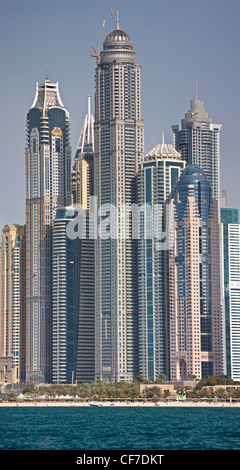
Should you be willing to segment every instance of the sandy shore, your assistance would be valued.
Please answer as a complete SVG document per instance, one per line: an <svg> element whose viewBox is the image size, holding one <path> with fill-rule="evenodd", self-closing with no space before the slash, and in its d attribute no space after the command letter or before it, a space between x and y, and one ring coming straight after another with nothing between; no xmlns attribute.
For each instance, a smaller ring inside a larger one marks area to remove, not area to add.
<svg viewBox="0 0 240 470"><path fill-rule="evenodd" d="M25 402L19 401L17 402L8 402L0 403L0 407L31 407L35 406L40 407L46 406L51 407L67 407L81 407L98 406L107 407L111 406L120 407L240 407L240 402L201 402L193 402L189 401L181 402L176 401L162 402L153 403L151 402L144 403L122 402L69 402L55 401L47 402L43 401L37 402Z"/></svg>

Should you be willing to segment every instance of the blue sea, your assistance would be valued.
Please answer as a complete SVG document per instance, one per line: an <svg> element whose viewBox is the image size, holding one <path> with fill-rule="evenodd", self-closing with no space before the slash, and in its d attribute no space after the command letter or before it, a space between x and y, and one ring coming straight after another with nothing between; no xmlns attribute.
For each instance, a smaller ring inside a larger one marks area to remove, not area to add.
<svg viewBox="0 0 240 470"><path fill-rule="evenodd" d="M215 408L148 407L144 408L136 407L73 407L69 406L57 407L17 407L0 407L0 450L125 450L240 450L240 408L229 407Z"/></svg>

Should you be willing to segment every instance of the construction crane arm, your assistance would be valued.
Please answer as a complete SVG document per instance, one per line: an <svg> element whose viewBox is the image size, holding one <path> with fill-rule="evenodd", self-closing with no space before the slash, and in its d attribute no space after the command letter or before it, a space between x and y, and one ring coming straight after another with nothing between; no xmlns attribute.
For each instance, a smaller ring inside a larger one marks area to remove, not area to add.
<svg viewBox="0 0 240 470"><path fill-rule="evenodd" d="M111 5L109 5L113 20L114 21L115 29L117 29L117 25L114 17L113 11Z"/></svg>
<svg viewBox="0 0 240 470"><path fill-rule="evenodd" d="M94 46L92 46L92 50L93 49L91 56L96 58L96 61L98 65L100 62L100 49L103 35L105 24L105 19L104 19L102 27L100 39L99 44L98 50L97 52Z"/></svg>

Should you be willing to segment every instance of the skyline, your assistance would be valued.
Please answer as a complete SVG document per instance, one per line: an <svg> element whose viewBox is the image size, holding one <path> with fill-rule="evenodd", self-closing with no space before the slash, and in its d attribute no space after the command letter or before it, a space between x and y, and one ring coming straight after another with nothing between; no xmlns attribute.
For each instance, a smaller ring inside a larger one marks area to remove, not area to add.
<svg viewBox="0 0 240 470"><path fill-rule="evenodd" d="M190 107L190 100L195 94L195 79L198 84L198 99L203 101L206 112L214 123L222 124L220 143L220 160L221 189L228 189L229 207L240 208L240 194L237 175L238 116L239 98L237 93L239 65L236 60L240 35L237 25L237 20L240 7L237 1L202 1L200 5L196 1L183 0L180 5L178 0L162 1L107 1L91 0L86 3L72 0L66 4L62 1L51 0L50 5L43 1L41 10L27 0L20 3L15 1L0 5L1 19L1 59L4 79L0 94L2 107L0 148L1 158L1 196L0 217L1 227L8 223L25 224L25 133L26 113L34 101L36 82L43 83L47 68L51 82L59 82L60 94L70 114L70 137L73 161L83 121L87 111L87 96L91 94L91 106L94 114L94 79L96 62L91 56L92 46L98 47L103 20L107 18L103 38L115 28L109 7L110 2L114 13L119 10L120 26L132 39L142 71L142 113L145 126L145 154L162 141L163 131L166 142L172 144L173 138L171 126L179 123Z"/></svg>

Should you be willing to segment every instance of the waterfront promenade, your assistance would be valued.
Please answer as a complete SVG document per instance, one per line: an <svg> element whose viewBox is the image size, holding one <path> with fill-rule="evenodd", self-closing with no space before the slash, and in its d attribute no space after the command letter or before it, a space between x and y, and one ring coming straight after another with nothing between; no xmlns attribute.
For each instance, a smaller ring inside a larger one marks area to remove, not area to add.
<svg viewBox="0 0 240 470"><path fill-rule="evenodd" d="M111 406L120 407L163 407L226 407L240 407L240 402L230 401L175 401L177 400L171 401L147 402L120 402L116 401L92 402L68 401L54 400L44 401L46 400L32 401L22 401L17 401L10 402L5 401L0 403L0 407L14 407L18 406L23 407L32 407L36 406L40 407L47 406L52 407L50 406L59 407L65 406L74 407L72 406L81 407L87 407L91 406L102 407L107 407Z"/></svg>

